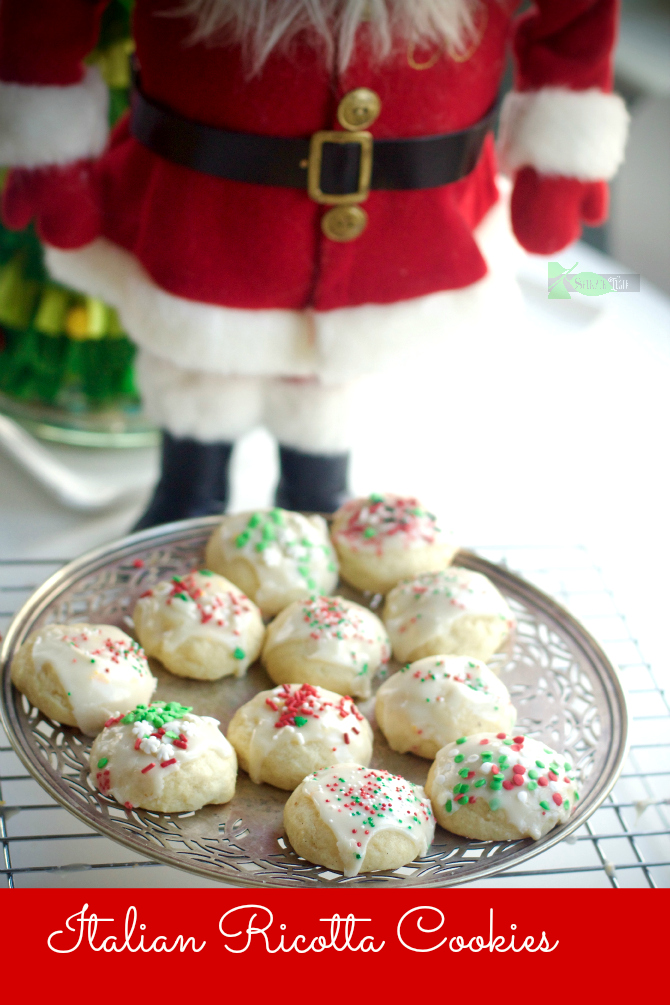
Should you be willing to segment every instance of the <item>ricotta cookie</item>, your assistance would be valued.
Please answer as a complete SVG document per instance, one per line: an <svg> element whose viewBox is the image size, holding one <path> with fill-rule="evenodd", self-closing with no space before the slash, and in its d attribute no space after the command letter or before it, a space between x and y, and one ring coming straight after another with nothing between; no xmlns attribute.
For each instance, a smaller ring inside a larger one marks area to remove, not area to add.
<svg viewBox="0 0 670 1005"><path fill-rule="evenodd" d="M374 674L390 658L390 648L386 631L380 620L367 608L339 597L313 597L303 601L296 601L283 611L268 627L261 659L274 683L308 683L325 687L344 695L350 694L366 698L371 694L371 684Z"/></svg>
<svg viewBox="0 0 670 1005"><path fill-rule="evenodd" d="M338 554L341 576L358 589L385 594L402 579L416 576L421 573L442 570L449 565L457 549L452 534L440 529L435 516L429 512L414 498L387 494L383 495L373 494L368 497L349 501L335 513L330 534Z"/></svg>
<svg viewBox="0 0 670 1005"><path fill-rule="evenodd" d="M516 711L510 700L508 690L499 678L483 662L460 656L431 656L405 666L382 685L376 694L375 717L391 748L401 753L410 752L432 760L441 748L462 736L487 731L509 731L516 721Z"/></svg>
<svg viewBox="0 0 670 1005"><path fill-rule="evenodd" d="M259 609L234 584L207 569L159 583L139 598L133 611L133 618L138 637L147 654L160 660L169 671L177 676L205 680L216 680L225 676L242 676L260 653L265 629Z"/></svg>
<svg viewBox="0 0 670 1005"><path fill-rule="evenodd" d="M444 571L422 575L411 581L401 583L390 592L386 600L383 615L395 657L401 662L410 662L432 655L466 655L486 662L498 650L515 624L515 619L504 598L485 575L460 567L453 567Z"/></svg>
<svg viewBox="0 0 670 1005"><path fill-rule="evenodd" d="M450 832L477 840L513 840L530 837L536 840L559 824L566 823L579 798L578 788L570 760L538 741L521 735L512 737L502 733L483 733L461 738L440 750L430 770L426 785L437 821Z"/></svg>
<svg viewBox="0 0 670 1005"><path fill-rule="evenodd" d="M363 872L396 869L425 854L433 841L435 824L430 804L422 788L386 771L347 764L338 764L318 771L305 778L287 801L284 812L284 823L289 840L296 853L309 861L343 873L349 878Z"/></svg>
<svg viewBox="0 0 670 1005"><path fill-rule="evenodd" d="M276 508L272 510L226 516L209 540L206 551L206 565L232 581L257 603L264 615L275 615L293 601L317 593L331 593L339 579L337 561L323 518L317 515L309 516Z"/></svg>
<svg viewBox="0 0 670 1005"><path fill-rule="evenodd" d="M158 683L151 673L142 647L116 626L78 623L69 625L51 624L32 632L13 659L11 673L12 682L37 708L50 718L62 724L77 727L87 735L96 735L110 716L133 709L140 702L149 703Z"/></svg>
<svg viewBox="0 0 670 1005"><path fill-rule="evenodd" d="M373 738L371 727L350 698L307 684L285 684L271 690L261 692L236 711L228 730L228 738L236 750L239 763L256 784L266 782L282 789L292 790L312 771L337 763L353 763L367 765L371 759Z"/></svg>
<svg viewBox="0 0 670 1005"><path fill-rule="evenodd" d="M156 702L149 706L141 705L127 715L113 717L93 743L89 761L92 780L103 794L111 796L128 809L138 808L167 813L194 811L208 804L227 803L234 796L237 770L236 752L220 730L218 720L192 714L192 708L175 703Z"/></svg>

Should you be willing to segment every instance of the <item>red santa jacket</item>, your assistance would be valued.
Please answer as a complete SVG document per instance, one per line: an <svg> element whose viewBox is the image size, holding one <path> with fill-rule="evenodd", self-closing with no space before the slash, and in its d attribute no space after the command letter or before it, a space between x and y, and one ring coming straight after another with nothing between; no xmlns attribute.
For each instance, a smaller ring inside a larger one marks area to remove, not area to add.
<svg viewBox="0 0 670 1005"><path fill-rule="evenodd" d="M444 187L414 191L372 191L364 205L370 221L360 237L345 244L328 239L318 226L325 209L300 190L224 180L171 163L138 143L123 120L107 142L104 133L104 97L94 72L81 63L94 44L104 0L3 0L0 10L0 118L6 128L0 159L27 168L59 165L59 170L17 175L6 196L8 222L21 225L35 212L43 238L56 247L72 249L101 236L136 256L157 285L179 297L235 308L329 309L371 303L383 304L467 286L484 276L486 266L471 232L497 198L495 153L489 138L475 169L467 177ZM522 242L535 250L555 250L578 235L580 219L595 220L604 212L603 181L612 176L622 156L626 116L621 100L611 94L611 54L615 36L616 0L541 0L515 23L516 0L490 0L479 9L475 36L463 51L397 45L391 58L380 64L374 60L362 26L352 60L344 72L329 71L319 51L304 41L288 53L273 52L257 76L250 77L237 46L189 42L193 24L182 16L164 16L179 0L136 0L134 30L143 88L147 96L192 120L225 129L276 136L307 137L318 130L339 128L335 114L341 98L356 87L368 87L379 95L382 110L370 130L376 139L422 136L460 130L478 121L496 100L512 35L516 60L516 86L503 111L503 151L510 170L517 173L514 224Z"/></svg>

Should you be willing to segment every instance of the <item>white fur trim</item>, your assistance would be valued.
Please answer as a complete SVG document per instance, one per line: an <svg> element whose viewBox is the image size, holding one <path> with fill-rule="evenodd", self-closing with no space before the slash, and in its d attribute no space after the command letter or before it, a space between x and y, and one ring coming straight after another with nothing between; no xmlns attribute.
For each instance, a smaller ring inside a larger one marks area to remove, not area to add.
<svg viewBox="0 0 670 1005"><path fill-rule="evenodd" d="M432 351L450 338L465 337L475 325L499 326L500 315L523 309L514 274L521 251L511 235L505 198L500 199L474 233L491 270L486 277L464 289L442 292L386 305L371 304L322 312L234 309L192 301L170 294L158 287L132 255L103 238L70 252L48 247L46 254L47 267L56 279L116 306L125 329L144 350L185 370L232 376L262 376L317 377L326 385L337 385L423 355L428 363ZM510 187L500 180L505 197Z"/></svg>
<svg viewBox="0 0 670 1005"><path fill-rule="evenodd" d="M302 381L274 380L268 381L266 391L265 424L280 444L310 453L323 454L341 453L349 450L352 444L352 425L351 403L356 382L332 386L325 386L315 379Z"/></svg>
<svg viewBox="0 0 670 1005"><path fill-rule="evenodd" d="M106 144L108 132L108 90L97 69L89 66L80 84L61 86L37 86L0 82L0 164L28 168L51 165L61 165L81 159L99 156Z"/></svg>
<svg viewBox="0 0 670 1005"><path fill-rule="evenodd" d="M257 426L265 424L282 445L312 453L325 454L345 452L350 446L350 400L355 384L325 387L315 379L298 380L256 377L233 377L186 370L140 349L135 367L145 413L160 427L179 437L189 437L204 442L233 442Z"/></svg>
<svg viewBox="0 0 670 1005"><path fill-rule="evenodd" d="M629 118L623 99L618 95L605 93L595 88L581 91L550 87L530 92L511 92L504 98L500 122L500 150L502 167L511 172L528 165L545 174L574 177L584 181L611 179L623 161Z"/></svg>

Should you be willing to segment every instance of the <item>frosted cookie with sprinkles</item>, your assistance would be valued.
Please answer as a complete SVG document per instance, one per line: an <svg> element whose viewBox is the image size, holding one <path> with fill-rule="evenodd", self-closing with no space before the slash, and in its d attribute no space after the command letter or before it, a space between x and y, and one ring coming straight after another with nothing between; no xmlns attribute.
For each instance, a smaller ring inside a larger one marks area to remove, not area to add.
<svg viewBox="0 0 670 1005"><path fill-rule="evenodd" d="M487 731L510 731L516 720L516 712L505 685L484 663L462 656L431 656L407 665L383 683L376 695L375 717L391 748L401 753L410 752L432 760L441 748L462 736Z"/></svg>
<svg viewBox="0 0 670 1005"><path fill-rule="evenodd" d="M334 516L330 534L338 554L341 576L358 589L385 594L402 579L416 576L421 573L441 570L448 566L457 550L453 535L438 526L436 517L422 506L417 499L389 494L373 494L367 497L351 500L339 509Z"/></svg>
<svg viewBox="0 0 670 1005"><path fill-rule="evenodd" d="M569 759L537 740L520 735L481 733L451 742L439 752L430 770L426 786L438 824L453 833L477 840L512 840L529 837L537 840L556 826L567 821L580 797L573 768Z"/></svg>
<svg viewBox="0 0 670 1005"><path fill-rule="evenodd" d="M191 708L175 702L156 702L149 706L141 705L126 715L113 717L93 743L89 761L92 781L103 794L111 796L128 809L141 808L163 813L186 812L199 809L208 804L227 803L234 796L237 771L237 761L234 749L218 728L219 721L210 717L194 715Z"/></svg>
<svg viewBox="0 0 670 1005"><path fill-rule="evenodd" d="M433 840L435 824L430 804L422 788L386 771L347 764L339 764L318 771L306 777L287 801L284 812L284 823L289 840L296 853L309 861L343 873L349 878L363 872L396 869L426 854Z"/></svg>
<svg viewBox="0 0 670 1005"><path fill-rule="evenodd" d="M265 630L259 609L239 588L224 578L208 570L200 570L159 583L141 596L134 607L133 618L138 637L147 654L160 660L169 671L178 676L202 680L216 680L225 676L242 677L260 652Z"/></svg>
<svg viewBox="0 0 670 1005"><path fill-rule="evenodd" d="M378 670L391 657L387 633L379 618L365 607L340 597L313 597L303 601L296 601L283 611L268 627L261 659L274 683L307 683L324 687L344 695L349 694L366 698L371 694L372 679Z"/></svg>
<svg viewBox="0 0 670 1005"><path fill-rule="evenodd" d="M11 673L12 682L28 699L48 717L62 724L78 728L88 735L97 735L112 714L129 711L141 702L149 702L157 686L141 646L116 626L78 623L69 625L50 624L31 633L13 659Z"/></svg>
<svg viewBox="0 0 670 1005"><path fill-rule="evenodd" d="M331 593L339 579L336 555L328 537L327 524L319 515L308 516L276 508L271 510L237 514L226 516L210 537L206 550L206 565L234 583L259 606L264 615L275 615L293 601L317 593Z"/></svg>
<svg viewBox="0 0 670 1005"><path fill-rule="evenodd" d="M239 763L255 783L266 782L282 789L293 790L310 773L333 764L346 762L367 765L371 760L373 737L371 727L350 698L309 684L284 684L274 689L261 692L235 712L228 729L227 737L236 750Z"/></svg>
<svg viewBox="0 0 670 1005"><path fill-rule="evenodd" d="M399 584L387 595L383 616L395 657L401 662L412 662L430 655L466 655L486 662L502 645L515 624L514 616L502 595L485 575L460 567L452 567L441 572L429 573Z"/></svg>

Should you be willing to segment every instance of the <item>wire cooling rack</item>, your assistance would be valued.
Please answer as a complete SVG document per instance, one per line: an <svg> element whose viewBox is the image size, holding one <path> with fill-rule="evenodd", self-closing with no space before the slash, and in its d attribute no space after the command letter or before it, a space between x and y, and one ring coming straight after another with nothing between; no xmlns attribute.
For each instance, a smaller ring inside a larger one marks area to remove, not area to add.
<svg viewBox="0 0 670 1005"><path fill-rule="evenodd" d="M631 745L626 765L611 795L580 830L533 860L532 869L521 865L494 878L469 885L508 886L670 887L670 704L597 567L584 547L482 547L474 549L486 559L504 564L557 599L582 621L620 668L630 707ZM25 770L0 729L0 840L1 852L0 885L12 887L181 886L217 885L144 859L94 832L50 799ZM32 590L65 563L56 560L0 561L0 633Z"/></svg>

